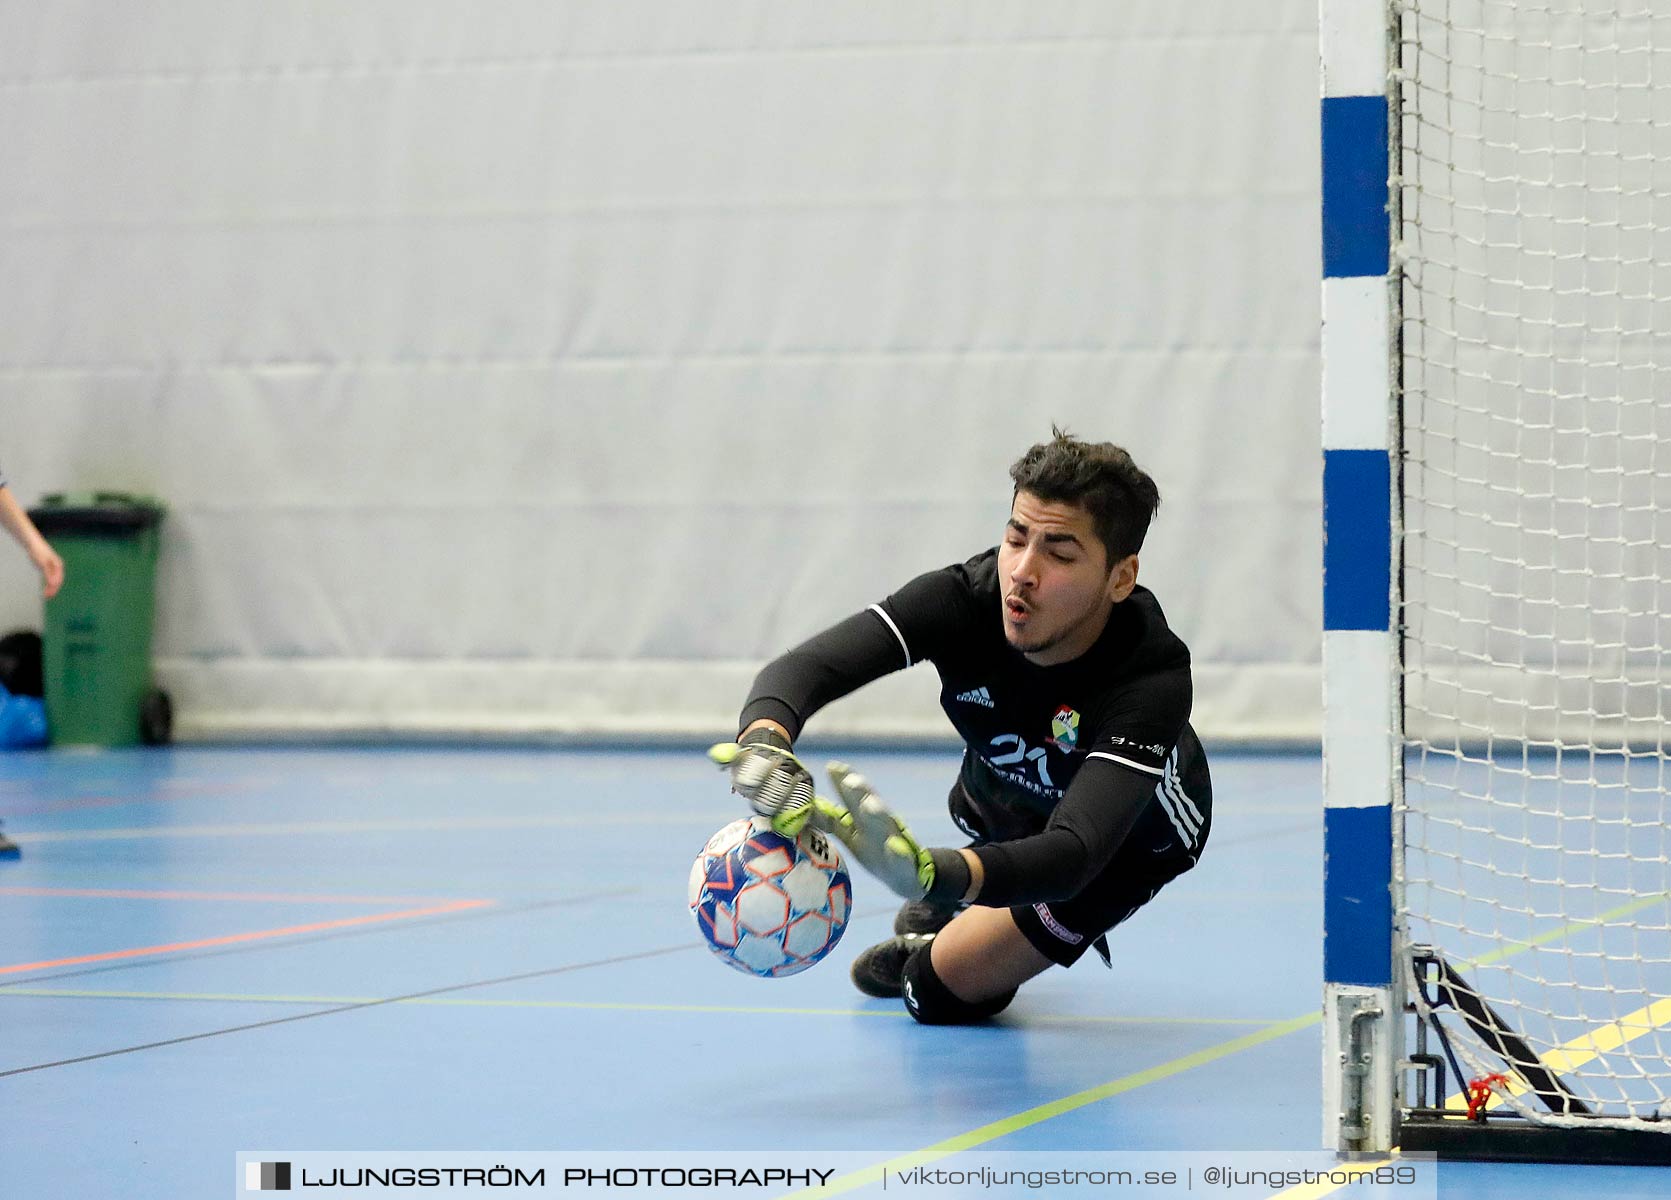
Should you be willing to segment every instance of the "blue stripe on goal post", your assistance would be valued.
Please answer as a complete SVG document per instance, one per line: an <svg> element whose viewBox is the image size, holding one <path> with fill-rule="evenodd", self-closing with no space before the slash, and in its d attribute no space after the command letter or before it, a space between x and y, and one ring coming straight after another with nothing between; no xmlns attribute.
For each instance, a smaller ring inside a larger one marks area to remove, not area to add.
<svg viewBox="0 0 1671 1200"><path fill-rule="evenodd" d="M1392 928L1390 806L1360 808L1332 807L1325 810L1325 856L1324 965L1325 979L1333 983L1383 988L1392 985Z"/></svg>
<svg viewBox="0 0 1671 1200"><path fill-rule="evenodd" d="M1323 272L1325 278L1386 276L1389 266L1388 164L1388 106L1385 96L1328 97L1322 101L1322 190Z"/></svg>
<svg viewBox="0 0 1671 1200"><path fill-rule="evenodd" d="M1324 463L1323 506L1324 533L1324 581L1323 610L1325 630L1389 630L1391 619L1391 526L1390 457L1385 450L1325 450Z"/></svg>

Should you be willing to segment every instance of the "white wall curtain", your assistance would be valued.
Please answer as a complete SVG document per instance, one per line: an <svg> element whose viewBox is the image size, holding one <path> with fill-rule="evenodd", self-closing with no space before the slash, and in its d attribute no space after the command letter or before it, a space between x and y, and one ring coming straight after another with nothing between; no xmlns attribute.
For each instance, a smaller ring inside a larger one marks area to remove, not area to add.
<svg viewBox="0 0 1671 1200"><path fill-rule="evenodd" d="M1197 722L1207 739L1314 738L1318 732L1319 520L1315 4L1201 3L568 1L471 4L433 0L110 3L0 1L0 459L19 498L90 486L152 492L166 501L155 657L186 736L314 730L564 732L651 737L725 731L765 658L924 571L992 545L1008 509L1007 465L1053 423L1128 446L1165 497L1142 568L1197 660ZM947 733L928 668L869 687L820 718L827 732L918 737ZM21 554L0 557L0 624L38 625L39 595Z"/></svg>

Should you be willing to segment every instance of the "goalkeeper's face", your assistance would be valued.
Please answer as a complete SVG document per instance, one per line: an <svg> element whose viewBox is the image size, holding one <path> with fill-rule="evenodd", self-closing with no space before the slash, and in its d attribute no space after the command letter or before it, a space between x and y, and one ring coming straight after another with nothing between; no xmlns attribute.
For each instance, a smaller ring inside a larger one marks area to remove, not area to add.
<svg viewBox="0 0 1671 1200"><path fill-rule="evenodd" d="M1138 560L1134 554L1110 565L1108 552L1095 533L1092 515L1078 504L1050 502L1024 491L1016 494L999 553L998 563L1003 627L1008 642L1036 665L1047 666L1070 661L1088 651L1103 631L1113 605L1128 597L1136 583Z"/></svg>

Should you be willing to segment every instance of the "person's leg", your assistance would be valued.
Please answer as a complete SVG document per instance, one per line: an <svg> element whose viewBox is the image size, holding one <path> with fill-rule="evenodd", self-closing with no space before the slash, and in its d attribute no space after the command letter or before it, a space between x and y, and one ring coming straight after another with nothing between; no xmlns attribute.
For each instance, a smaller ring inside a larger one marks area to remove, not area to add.
<svg viewBox="0 0 1671 1200"><path fill-rule="evenodd" d="M1054 964L1021 933L1010 909L971 906L946 925L935 938L929 950L936 975L957 998L969 1002L978 1002L1014 992L1019 986Z"/></svg>
<svg viewBox="0 0 1671 1200"><path fill-rule="evenodd" d="M929 944L906 959L902 973L902 990L906 1008L917 1022L930 1025L980 1023L1007 1009L1021 985L1053 964L1023 937L1007 909L970 908L953 920Z"/></svg>
<svg viewBox="0 0 1671 1200"><path fill-rule="evenodd" d="M903 997L914 1016L926 1023L958 1023L990 1017L1007 1005L1019 986L1051 965L1053 961L1037 950L1020 931L1010 910L972 906L955 915L938 933L900 935L867 949L854 961L852 975L855 985L866 994L884 998Z"/></svg>

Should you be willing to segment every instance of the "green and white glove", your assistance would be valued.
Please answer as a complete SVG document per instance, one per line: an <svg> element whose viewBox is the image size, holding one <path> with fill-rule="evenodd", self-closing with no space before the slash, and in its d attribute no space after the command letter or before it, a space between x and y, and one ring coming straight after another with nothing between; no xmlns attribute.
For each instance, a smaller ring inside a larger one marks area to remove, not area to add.
<svg viewBox="0 0 1671 1200"><path fill-rule="evenodd" d="M864 868L904 899L922 899L936 883L937 870L934 854L920 845L903 822L875 795L868 781L844 763L831 762L827 770L841 803L816 796L811 825L837 839Z"/></svg>
<svg viewBox="0 0 1671 1200"><path fill-rule="evenodd" d="M745 733L740 743L720 743L710 748L708 755L718 766L729 770L732 790L745 798L755 813L769 818L774 831L788 837L798 836L812 815L814 796L813 778L805 766L794 756L786 739L772 731L762 728Z"/></svg>

